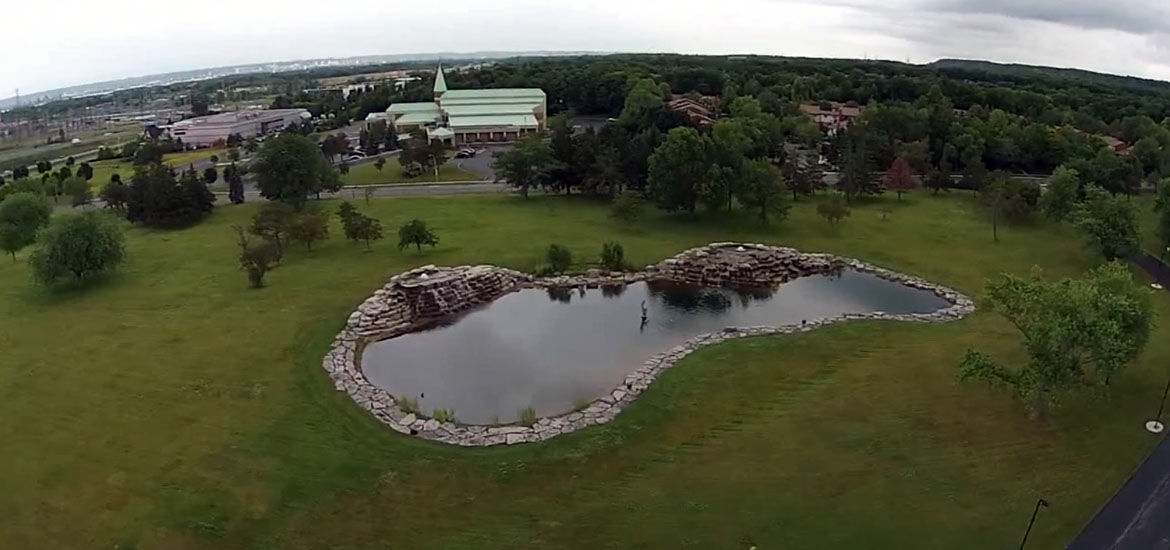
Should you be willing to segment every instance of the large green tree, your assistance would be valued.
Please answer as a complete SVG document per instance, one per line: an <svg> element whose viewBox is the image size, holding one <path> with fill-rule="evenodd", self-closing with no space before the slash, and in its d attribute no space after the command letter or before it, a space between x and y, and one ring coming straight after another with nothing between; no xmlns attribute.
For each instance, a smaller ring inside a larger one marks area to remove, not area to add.
<svg viewBox="0 0 1170 550"><path fill-rule="evenodd" d="M1062 221L1068 218L1075 209L1080 193L1080 180L1079 173L1075 170L1062 165L1055 170L1048 180L1047 189L1041 199L1041 209L1048 218L1055 221Z"/></svg>
<svg viewBox="0 0 1170 550"><path fill-rule="evenodd" d="M497 182L504 181L520 190L524 198L528 198L529 188L546 184L549 176L558 164L548 143L535 136L520 139L513 149L500 154L495 157L493 164Z"/></svg>
<svg viewBox="0 0 1170 550"><path fill-rule="evenodd" d="M286 132L263 142L251 171L255 173L256 183L262 196L270 200L279 200L290 204L297 208L302 207L310 195L332 185L337 181L336 175L329 165L320 149L307 138L293 133Z"/></svg>
<svg viewBox="0 0 1170 550"><path fill-rule="evenodd" d="M987 302L1010 321L1020 331L1028 357L1027 363L1015 368L1001 364L980 351L969 349L960 365L960 379L981 379L1008 386L1032 401L1034 414L1042 419L1047 414L1050 402L1060 393L1082 387L1105 384L1109 378L1135 359L1148 340L1151 325L1152 309L1149 291L1134 284L1130 272L1121 263L1110 263L1095 269L1082 278L1044 281L1037 270L1028 279L1006 274L1002 280L987 284Z"/></svg>
<svg viewBox="0 0 1170 550"><path fill-rule="evenodd" d="M740 172L739 197L744 206L756 210L761 221L767 222L770 216L780 219L786 218L789 206L786 198L783 179L779 169L766 160L762 159L745 161Z"/></svg>
<svg viewBox="0 0 1170 550"><path fill-rule="evenodd" d="M1140 235L1136 212L1131 202L1111 194L1096 186L1090 185L1085 188L1085 198L1078 206L1073 214L1074 223L1086 237L1091 246L1104 256L1106 260L1133 258L1140 249Z"/></svg>
<svg viewBox="0 0 1170 550"><path fill-rule="evenodd" d="M689 127L673 128L667 135L666 140L650 155L648 177L651 197L661 208L667 211L685 210L693 213L704 192L703 184L711 172L713 144L710 138Z"/></svg>
<svg viewBox="0 0 1170 550"><path fill-rule="evenodd" d="M64 278L71 278L78 281L115 269L125 258L124 236L116 221L110 215L94 212L61 216L52 221L40 236L37 244L30 257L30 263L34 277L40 283L50 285Z"/></svg>
<svg viewBox="0 0 1170 550"><path fill-rule="evenodd" d="M212 210L215 197L195 171L186 171L178 180L172 168L156 163L137 167L132 177L126 202L127 219L133 223L154 227L170 228L187 226L205 218Z"/></svg>
<svg viewBox="0 0 1170 550"><path fill-rule="evenodd" d="M43 197L29 193L15 193L0 201L0 249L10 254L15 262L17 252L35 241L37 232L49 223L52 211L51 207Z"/></svg>

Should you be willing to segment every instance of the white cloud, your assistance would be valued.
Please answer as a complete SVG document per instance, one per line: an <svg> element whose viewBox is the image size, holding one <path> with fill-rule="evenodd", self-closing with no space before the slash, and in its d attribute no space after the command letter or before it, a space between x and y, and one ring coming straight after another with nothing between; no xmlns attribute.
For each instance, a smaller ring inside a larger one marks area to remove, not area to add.
<svg viewBox="0 0 1170 550"><path fill-rule="evenodd" d="M1075 67L1158 78L1170 78L1170 67L1163 60L1170 41L1170 19L1156 16L1166 11L1157 0L1135 0L1129 3L1007 0L724 0L717 2L686 0L595 0L569 3L528 0L413 2L377 0L351 0L335 6L302 0L205 0L197 4L160 5L157 0L124 0L114 5L86 0L41 0L37 2L5 2L3 20L45 23L5 25L5 47L0 53L0 97L18 86L25 92L114 78L213 66L288 59L444 51L525 50L672 51L690 53L749 53L830 57L869 57L926 62L944 56Z"/></svg>

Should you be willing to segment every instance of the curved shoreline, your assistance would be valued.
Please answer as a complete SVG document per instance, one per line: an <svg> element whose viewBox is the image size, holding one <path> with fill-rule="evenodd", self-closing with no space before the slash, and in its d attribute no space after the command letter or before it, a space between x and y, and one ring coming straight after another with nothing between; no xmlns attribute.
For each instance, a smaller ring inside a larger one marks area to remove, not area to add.
<svg viewBox="0 0 1170 550"><path fill-rule="evenodd" d="M950 288L856 260L827 254L802 253L794 249L747 243L715 243L686 251L637 273L602 273L595 271L582 276L537 277L497 266L463 266L452 268L426 266L396 275L357 308L333 342L322 363L338 391L346 391L354 401L396 432L459 446L488 446L542 441L589 426L610 422L652 384L663 372L697 349L742 337L803 332L838 322L877 319L911 322L946 322L962 318L975 310L972 299ZM654 278L701 284L727 283L772 284L793 278L845 267L864 272L917 289L930 291L951 305L930 313L892 314L881 312L847 314L790 325L725 328L721 331L696 336L675 347L657 353L627 375L623 382L581 409L537 420L531 427L517 423L489 426L442 422L404 411L390 393L371 384L363 375L359 359L366 344L411 332L426 324L525 288L618 286Z"/></svg>

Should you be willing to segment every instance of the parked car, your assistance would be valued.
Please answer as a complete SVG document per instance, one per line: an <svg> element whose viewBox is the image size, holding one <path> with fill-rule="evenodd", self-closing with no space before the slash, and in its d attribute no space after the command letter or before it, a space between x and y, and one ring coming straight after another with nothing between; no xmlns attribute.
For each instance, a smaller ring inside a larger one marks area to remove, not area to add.
<svg viewBox="0 0 1170 550"><path fill-rule="evenodd" d="M470 158L474 157L478 152L474 149L470 148L466 148L459 151L455 154L455 158L463 159Z"/></svg>
<svg viewBox="0 0 1170 550"><path fill-rule="evenodd" d="M350 153L346 158L347 161L352 162L363 160L367 157L363 154L355 153Z"/></svg>

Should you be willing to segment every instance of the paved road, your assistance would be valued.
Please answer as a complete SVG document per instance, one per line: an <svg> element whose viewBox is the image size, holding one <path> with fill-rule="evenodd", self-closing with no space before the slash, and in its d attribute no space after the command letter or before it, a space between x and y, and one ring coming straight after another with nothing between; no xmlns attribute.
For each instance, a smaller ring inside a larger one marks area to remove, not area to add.
<svg viewBox="0 0 1170 550"><path fill-rule="evenodd" d="M1116 494L1107 502L1068 547L1069 550L1170 550L1170 438L1163 436L1160 443ZM1148 254L1136 261L1138 265L1170 291L1170 268Z"/></svg>
<svg viewBox="0 0 1170 550"><path fill-rule="evenodd" d="M474 183L415 184L377 187L373 185L374 197L432 196L478 194L494 194L511 192L509 185L486 182ZM339 193L322 193L321 198L364 199L364 188L360 187L344 188ZM259 192L253 189L245 190L245 200L252 201L262 200ZM226 197L227 192L217 192L216 195Z"/></svg>

